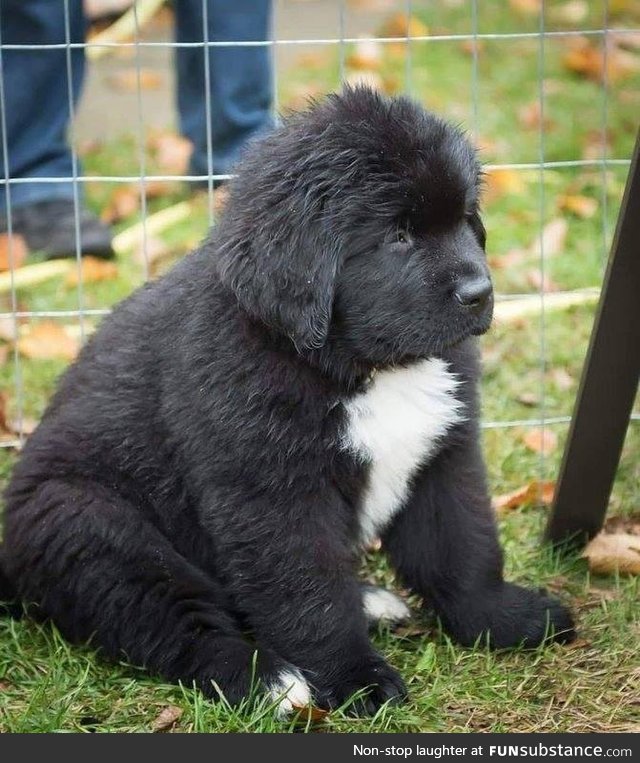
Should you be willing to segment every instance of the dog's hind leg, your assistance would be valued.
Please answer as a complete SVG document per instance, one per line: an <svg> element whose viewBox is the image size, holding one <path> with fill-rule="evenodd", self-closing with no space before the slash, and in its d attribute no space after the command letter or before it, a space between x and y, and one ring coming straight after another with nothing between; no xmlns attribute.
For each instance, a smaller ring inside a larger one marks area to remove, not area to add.
<svg viewBox="0 0 640 763"><path fill-rule="evenodd" d="M253 683L271 693L283 711L309 702L309 690L299 671L266 649L258 652L243 638L221 585L179 555L167 539L126 500L116 492L94 482L52 480L45 482L23 503L9 497L5 541L5 566L23 601L36 604L41 614L52 619L71 641L91 641L112 657L126 659L172 681L181 681L188 686L194 684L212 698L222 692L232 705L249 694Z"/></svg>

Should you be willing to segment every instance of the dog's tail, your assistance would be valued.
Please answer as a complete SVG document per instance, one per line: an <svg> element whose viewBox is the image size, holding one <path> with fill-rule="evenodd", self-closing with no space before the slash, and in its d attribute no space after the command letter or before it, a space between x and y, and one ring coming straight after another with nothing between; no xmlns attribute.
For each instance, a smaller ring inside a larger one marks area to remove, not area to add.
<svg viewBox="0 0 640 763"><path fill-rule="evenodd" d="M22 610L17 592L6 573L3 550L2 546L0 546L0 616L7 615L17 618L21 616Z"/></svg>

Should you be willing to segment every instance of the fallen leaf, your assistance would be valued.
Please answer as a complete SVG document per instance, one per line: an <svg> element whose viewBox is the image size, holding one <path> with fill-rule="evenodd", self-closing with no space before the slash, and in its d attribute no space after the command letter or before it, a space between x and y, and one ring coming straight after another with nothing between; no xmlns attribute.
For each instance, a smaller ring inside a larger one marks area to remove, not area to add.
<svg viewBox="0 0 640 763"><path fill-rule="evenodd" d="M0 366L2 366L8 361L10 349L8 345L0 345Z"/></svg>
<svg viewBox="0 0 640 763"><path fill-rule="evenodd" d="M354 50L345 60L345 64L349 69L361 71L379 71L382 65L382 44L374 40L368 40L359 40L355 43Z"/></svg>
<svg viewBox="0 0 640 763"><path fill-rule="evenodd" d="M509 0L510 7L517 12L526 15L536 15L540 13L541 9L541 0Z"/></svg>
<svg viewBox="0 0 640 763"><path fill-rule="evenodd" d="M603 44L594 42L584 37L570 39L569 50L563 58L563 63L566 68L575 73L597 82L605 81L616 82L640 70L640 59L635 54L621 48L613 40L609 40L605 56L605 50Z"/></svg>
<svg viewBox="0 0 640 763"><path fill-rule="evenodd" d="M6 271L19 268L25 263L29 252L26 242L22 235L13 233L10 237L7 232L0 234L0 271Z"/></svg>
<svg viewBox="0 0 640 763"><path fill-rule="evenodd" d="M549 377L552 382L559 390L566 391L572 388L575 384L575 379L571 376L567 370L561 367L554 368L549 371Z"/></svg>
<svg viewBox="0 0 640 763"><path fill-rule="evenodd" d="M594 538L589 543L582 554L588 561L590 571L599 574L610 574L614 573L640 575L640 537L629 533L611 533L601 532Z"/></svg>
<svg viewBox="0 0 640 763"><path fill-rule="evenodd" d="M526 276L527 283L536 290L544 293L557 292L561 289L551 278L547 273L543 273L538 269L527 271Z"/></svg>
<svg viewBox="0 0 640 763"><path fill-rule="evenodd" d="M379 29L378 36L383 37L424 37L428 36L429 32L427 25L413 15L409 16L405 13L400 12L393 15L385 21Z"/></svg>
<svg viewBox="0 0 640 763"><path fill-rule="evenodd" d="M586 133L583 147L582 158L586 160L595 160L600 159L605 155L611 155L613 147L613 136L610 129L606 131L600 130L592 130Z"/></svg>
<svg viewBox="0 0 640 763"><path fill-rule="evenodd" d="M114 262L90 256L86 256L81 259L80 274L77 267L71 270L67 275L64 282L68 286L76 286L79 282L86 283L99 282L116 278L118 274L118 268Z"/></svg>
<svg viewBox="0 0 640 763"><path fill-rule="evenodd" d="M152 725L152 732L159 732L171 729L177 722L183 714L182 708L172 705L170 705L163 708L154 721Z"/></svg>
<svg viewBox="0 0 640 763"><path fill-rule="evenodd" d="M395 636L406 638L420 637L426 635L430 632L428 627L424 625L414 624L407 625L403 625L393 628L391 632Z"/></svg>
<svg viewBox="0 0 640 763"><path fill-rule="evenodd" d="M569 0L569 2L562 2L559 6L550 8L549 11L550 18L555 21L568 25L577 25L584 21L588 15L588 4L587 0Z"/></svg>
<svg viewBox="0 0 640 763"><path fill-rule="evenodd" d="M159 180L152 180L144 179L144 193L147 200L166 197L177 192L178 188L175 181Z"/></svg>
<svg viewBox="0 0 640 763"><path fill-rule="evenodd" d="M107 205L103 210L100 216L103 221L108 224L112 224L130 217L138 212L141 200L139 187L132 185L120 186L112 195Z"/></svg>
<svg viewBox="0 0 640 763"><path fill-rule="evenodd" d="M534 480L509 493L494 497L492 502L495 512L503 512L510 509L516 509L526 505L531 505L540 504L548 507L552 503L555 489L555 482L551 481L543 481Z"/></svg>
<svg viewBox="0 0 640 763"><path fill-rule="evenodd" d="M182 174L186 172L193 147L190 141L183 137L173 133L161 133L152 137L149 142L150 148L154 151L156 160L161 169L178 174Z"/></svg>
<svg viewBox="0 0 640 763"><path fill-rule="evenodd" d="M303 722L310 721L317 722L324 721L329 716L330 712L327 710L308 705L304 706L296 705L292 705L294 711L300 714L297 719L298 722Z"/></svg>
<svg viewBox="0 0 640 763"><path fill-rule="evenodd" d="M485 49L485 45L483 40L468 39L461 42L460 44L460 48L462 52L470 56L474 56L476 53L476 51L479 56Z"/></svg>
<svg viewBox="0 0 640 763"><path fill-rule="evenodd" d="M520 172L510 169L494 169L486 172L484 176L484 181L482 191L483 201L488 204L506 195L521 194L526 190L526 184Z"/></svg>
<svg viewBox="0 0 640 763"><path fill-rule="evenodd" d="M548 116L544 115L540 102L536 100L522 107L518 111L518 119L521 126L528 130L538 130L542 127L547 133L555 128L555 124Z"/></svg>
<svg viewBox="0 0 640 763"><path fill-rule="evenodd" d="M579 650L588 648L592 646L592 642L590 640L583 638L578 638L572 642L565 645L566 649L571 650Z"/></svg>
<svg viewBox="0 0 640 763"><path fill-rule="evenodd" d="M151 265L171 255L173 250L160 238L152 236L147 236L146 239L141 238L139 244L134 250L132 254L134 261L143 266L146 264Z"/></svg>
<svg viewBox="0 0 640 763"><path fill-rule="evenodd" d="M614 533L625 532L634 535L640 536L640 514L633 514L629 516L614 516L610 517L605 521L604 530L608 533Z"/></svg>
<svg viewBox="0 0 640 763"><path fill-rule="evenodd" d="M515 266L521 264L528 255L528 252L522 249L512 249L501 255L493 255L488 258L489 264L493 269L502 269Z"/></svg>
<svg viewBox="0 0 640 763"><path fill-rule="evenodd" d="M10 343L14 342L17 336L17 328L15 319L9 316L0 317L0 339Z"/></svg>
<svg viewBox="0 0 640 763"><path fill-rule="evenodd" d="M562 218L555 218L545 225L540 236L534 240L527 251L531 255L539 255L541 250L545 258L557 256L563 251L568 231L568 224L566 220Z"/></svg>
<svg viewBox="0 0 640 763"><path fill-rule="evenodd" d="M516 401L522 405L529 407L538 407L541 401L540 396L533 393L527 392L523 392L516 397Z"/></svg>
<svg viewBox="0 0 640 763"><path fill-rule="evenodd" d="M598 202L595 198L582 195L568 195L559 197L558 206L561 211L569 212L583 219L587 219L594 216L598 208Z"/></svg>
<svg viewBox="0 0 640 763"><path fill-rule="evenodd" d="M362 85L381 92L384 90L384 85L382 77L377 72L371 71L355 71L348 74L345 78L345 83L353 87Z"/></svg>
<svg viewBox="0 0 640 763"><path fill-rule="evenodd" d="M7 691L11 688L11 684L9 682L2 680L0 680L0 691Z"/></svg>
<svg viewBox="0 0 640 763"><path fill-rule="evenodd" d="M549 428L536 427L523 435L522 440L525 445L528 449L537 453L552 453L557 447L557 435Z"/></svg>
<svg viewBox="0 0 640 763"><path fill-rule="evenodd" d="M117 91L126 92L137 92L138 88L141 90L157 90L164 87L164 79L161 73L153 69L145 68L128 68L112 73L107 79L109 86Z"/></svg>
<svg viewBox="0 0 640 763"><path fill-rule="evenodd" d="M26 357L32 359L48 359L61 358L67 360L74 360L79 350L79 342L68 334L64 327L52 321L42 321L30 327L28 331L18 339L16 344L19 352Z"/></svg>

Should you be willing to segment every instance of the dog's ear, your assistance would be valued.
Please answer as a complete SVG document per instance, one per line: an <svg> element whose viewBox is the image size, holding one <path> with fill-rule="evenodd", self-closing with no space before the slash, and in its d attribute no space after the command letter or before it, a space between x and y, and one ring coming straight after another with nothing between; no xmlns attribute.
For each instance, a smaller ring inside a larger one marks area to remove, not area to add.
<svg viewBox="0 0 640 763"><path fill-rule="evenodd" d="M289 222L275 229L254 227L243 237L224 240L217 256L217 269L222 282L234 293L241 308L254 318L290 337L298 350L317 348L324 344L329 329L339 262L339 248L336 240L331 240L320 232L317 224L299 220L297 225Z"/></svg>

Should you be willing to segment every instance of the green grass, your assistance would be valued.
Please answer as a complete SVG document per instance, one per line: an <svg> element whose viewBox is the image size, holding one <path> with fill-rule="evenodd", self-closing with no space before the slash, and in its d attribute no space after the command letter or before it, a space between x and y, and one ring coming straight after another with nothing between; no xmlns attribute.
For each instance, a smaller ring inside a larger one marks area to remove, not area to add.
<svg viewBox="0 0 640 763"><path fill-rule="evenodd" d="M555 557L539 543L546 516L541 507L516 510L499 520L509 578L534 585L546 585L571 603L578 617L580 639L575 648L553 647L532 652L490 653L481 647L471 650L452 646L433 621L417 613L413 636L381 630L373 640L408 681L410 701L401 708L385 708L373 719L354 719L336 712L315 728L324 731L579 731L638 729L637 681L640 674L638 578L590 577L585 560ZM183 709L176 730L270 732L311 728L303 719L280 723L265 702L236 711L207 701L189 688L169 686L128 665L110 663L86 647L69 647L52 627L0 619L0 731L149 731L161 709L170 703ZM535 251L510 267L500 267L502 257L512 249L533 245L541 225L559 216L559 199L571 192L597 199L597 213L589 219L567 216L568 234L561 252L545 260L545 270L560 289L599 286L622 193L627 167L556 168L545 172L542 188L538 170L519 171L519 186L488 201L485 215L498 292L533 292L528 274L540 265ZM473 132L475 125L484 145L483 159L489 163L536 162L540 155L540 131L522 126L519 111L538 98L539 49L537 41L485 41L480 52L475 122L471 56L456 43L412 43L412 94ZM541 319L535 317L496 327L483 340L484 363L483 396L487 422L570 415L594 315L593 307L584 306L545 315L543 364ZM543 139L546 160L582 159L587 142L601 129L604 92L601 85L568 72L562 63L567 41L549 38L545 44L546 117L551 121ZM492 491L499 495L540 476L555 478L568 425L552 424L559 446L543 458L522 444L526 426L486 429L484 443ZM0 389L7 396L10 415L41 416L64 362L19 360L20 400L13 356L0 366ZM640 77L635 73L614 83L608 92L609 157L629 157L637 122ZM329 90L337 85L340 69L336 50L327 49L280 79L282 106L299 101L301 93ZM628 515L640 509L640 427L631 424L611 500L610 514ZM83 287L84 308L108 308L144 280L144 267L130 258L120 258L118 279ZM85 171L95 174L138 173L134 138L106 144L85 157ZM57 281L17 294L20 310L77 309L78 291ZM506 3L479 3L479 32L537 31L537 18L515 13ZM471 32L468 4L431 4L422 19L434 34ZM203 235L208 224L205 206L199 203L189 221L170 230L165 240L179 255ZM402 87L406 68L402 54L384 49L380 75ZM639 3L615 3L613 22L623 27L640 25ZM379 555L369 555L362 574L391 586L393 576ZM88 186L88 203L98 210L107 202L115 187L96 183ZM583 28L595 28L602 23L603 2L590 2ZM0 449L0 482L7 480L17 453ZM186 193L179 189L166 198L151 201L150 210L179 201ZM561 28L552 11L562 3L548 2L547 28ZM153 155L148 156L147 172L156 172Z"/></svg>

